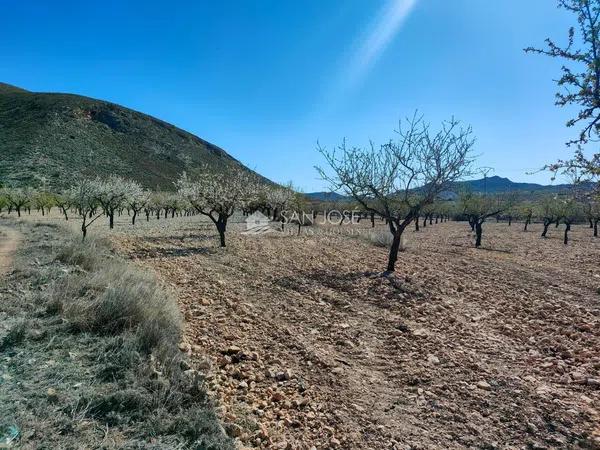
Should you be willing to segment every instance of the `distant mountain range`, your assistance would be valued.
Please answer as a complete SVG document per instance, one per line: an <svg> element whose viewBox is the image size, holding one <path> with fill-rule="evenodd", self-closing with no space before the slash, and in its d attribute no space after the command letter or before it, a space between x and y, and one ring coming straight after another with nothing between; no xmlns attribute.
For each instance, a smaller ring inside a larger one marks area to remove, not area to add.
<svg viewBox="0 0 600 450"><path fill-rule="evenodd" d="M132 179L149 188L173 189L173 182L185 171L192 176L205 168L216 172L234 169L249 170L224 150L194 135L158 119L113 103L72 94L31 92L0 82L0 185L44 187L58 190L68 186L79 176L105 176L113 174Z"/></svg>
<svg viewBox="0 0 600 450"><path fill-rule="evenodd" d="M514 182L507 178L496 176L486 178L464 181L453 183L448 190L442 193L441 197L450 200L455 199L460 191L469 190L473 192L482 193L486 192L492 194L496 193L517 192L530 196L545 194L563 192L572 189L572 184L543 185L534 183L524 183ZM325 201L342 201L350 198L334 192L314 192L305 194L310 200ZM590 182L590 189L592 185Z"/></svg>

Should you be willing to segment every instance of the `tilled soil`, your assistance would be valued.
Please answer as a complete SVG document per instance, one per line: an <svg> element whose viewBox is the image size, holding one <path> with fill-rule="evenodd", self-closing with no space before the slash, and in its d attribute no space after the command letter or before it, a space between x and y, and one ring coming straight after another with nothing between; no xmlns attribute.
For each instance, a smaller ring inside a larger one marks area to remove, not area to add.
<svg viewBox="0 0 600 450"><path fill-rule="evenodd" d="M600 448L600 241L584 226L574 226L569 246L563 246L559 230L550 230L551 238L541 240L539 224L524 233L520 224L485 224L483 249L473 249L473 237L465 223L443 223L408 233L408 248L400 256L395 277L380 277L388 252L358 236L320 234L297 236L276 233L252 237L230 232L228 249L217 249L214 233L195 230L191 222L144 232L144 236L121 235L120 248L155 271L178 292L186 320L186 340L181 349L194 353L197 364L208 370L208 385L219 402L228 431L239 438L241 446L252 448L306 449L417 449Z"/></svg>
<svg viewBox="0 0 600 450"><path fill-rule="evenodd" d="M14 230L0 225L0 275L9 270L14 253L16 250L21 236Z"/></svg>

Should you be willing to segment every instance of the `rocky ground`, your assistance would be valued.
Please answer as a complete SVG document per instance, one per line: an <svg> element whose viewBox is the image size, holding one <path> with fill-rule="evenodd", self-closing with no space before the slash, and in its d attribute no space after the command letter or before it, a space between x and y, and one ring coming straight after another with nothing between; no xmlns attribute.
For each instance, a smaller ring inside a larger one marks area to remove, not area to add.
<svg viewBox="0 0 600 450"><path fill-rule="evenodd" d="M600 438L600 239L593 239L589 229L576 225L569 246L562 245L560 230L552 229L550 239L540 239L538 225L523 233L521 224L485 224L484 247L476 250L466 223L444 223L408 234L408 249L400 255L396 276L387 279L378 275L385 266L386 250L338 229L317 229L315 235L281 235L246 236L231 231L227 250L218 249L211 228L200 229L190 220L118 235L120 249L154 271L177 290L187 323L182 350L192 353L198 366L208 371L208 386L221 403L221 413L229 431L247 448L306 449L418 449L599 448Z"/></svg>

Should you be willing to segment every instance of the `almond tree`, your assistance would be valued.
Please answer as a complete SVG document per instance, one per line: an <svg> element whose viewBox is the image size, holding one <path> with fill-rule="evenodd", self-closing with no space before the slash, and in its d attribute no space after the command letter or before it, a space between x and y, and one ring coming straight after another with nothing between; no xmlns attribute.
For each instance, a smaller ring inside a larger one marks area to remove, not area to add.
<svg viewBox="0 0 600 450"><path fill-rule="evenodd" d="M54 203L54 196L48 192L44 191L37 191L31 193L31 202L34 208L35 208L42 213L42 216L45 216L46 212L49 214Z"/></svg>
<svg viewBox="0 0 600 450"><path fill-rule="evenodd" d="M132 225L135 225L136 218L139 212L148 205L149 199L150 201L151 192L144 189L136 183L137 184L132 184L131 189L125 199L125 203L127 207L132 211L132 217L131 221Z"/></svg>
<svg viewBox="0 0 600 450"><path fill-rule="evenodd" d="M185 172L176 183L178 193L187 200L198 213L207 217L213 222L219 234L221 248L226 246L225 236L228 220L236 210L243 208L258 197L259 187L256 177L241 171L236 170L222 173L205 173L200 175L194 180L189 180Z"/></svg>
<svg viewBox="0 0 600 450"><path fill-rule="evenodd" d="M286 208L282 213L282 217L285 223L297 224L297 235L300 235L301 227L307 223L312 223L312 214L310 219L306 220L306 212L308 207L308 203L305 194L293 189L290 184L289 186L293 193L293 195L287 203Z"/></svg>
<svg viewBox="0 0 600 450"><path fill-rule="evenodd" d="M506 211L511 208L515 200L513 195L496 195L478 194L470 192L466 192L461 195L460 202L463 212L468 218L472 229L476 234L475 248L479 248L482 242L483 224L488 218L496 216Z"/></svg>
<svg viewBox="0 0 600 450"><path fill-rule="evenodd" d="M577 27L571 27L568 32L568 39L566 45L560 45L550 38L546 39L546 48L540 49L529 47L524 51L542 54L563 60L562 75L556 82L562 91L556 94L556 106L579 106L578 115L566 123L569 128L581 124L582 128L577 139L570 140L567 145L576 144L578 147L572 159L559 161L546 167L554 171L562 169L576 168L588 179L600 182L600 153L596 152L590 157L585 157L582 146L590 141L597 142L600 137L600 0L558 0L558 6L574 14L577 21Z"/></svg>
<svg viewBox="0 0 600 450"><path fill-rule="evenodd" d="M68 211L72 206L71 199L67 192L62 194L54 194L54 203L62 212L67 222L69 219L68 215Z"/></svg>
<svg viewBox="0 0 600 450"><path fill-rule="evenodd" d="M429 125L415 114L412 118L400 123L397 141L390 141L378 148L371 144L368 148L348 147L345 141L333 151L329 151L319 146L318 150L325 158L333 173L331 174L317 166L322 179L328 182L333 193L341 190L352 197L367 211L378 215L385 219L393 236L388 258L387 269L384 276L394 272L401 240L403 232L425 206L433 202L439 193L447 188L449 184L468 174L471 161L470 153L474 144L471 127L463 128L455 119L442 123L440 131L432 132Z"/></svg>
<svg viewBox="0 0 600 450"><path fill-rule="evenodd" d="M126 180L117 176L112 176L106 179L97 178L94 182L97 202L102 208L105 214L109 219L109 228L114 229L114 216L115 212L124 206L128 196L140 191L142 188L136 181Z"/></svg>
<svg viewBox="0 0 600 450"><path fill-rule="evenodd" d="M568 234L571 229L572 224L582 219L583 217L583 212L581 204L573 197L567 197L558 200L558 206L562 220L565 225L564 235L563 242L566 246L568 243Z"/></svg>
<svg viewBox="0 0 600 450"><path fill-rule="evenodd" d="M543 231L540 237L547 237L548 227L553 223L559 223L561 218L558 203L556 197L544 197L538 206L538 216L542 217L543 225Z"/></svg>
<svg viewBox="0 0 600 450"><path fill-rule="evenodd" d="M9 203L7 199L2 190L1 188L0 191L0 212L4 209L2 208L8 207Z"/></svg>
<svg viewBox="0 0 600 450"><path fill-rule="evenodd" d="M83 242L86 237L88 228L104 213L97 213L98 208L99 184L94 180L82 178L75 185L70 188L66 194L68 196L70 203L76 211L82 221L81 228Z"/></svg>
<svg viewBox="0 0 600 450"><path fill-rule="evenodd" d="M524 227L523 231L527 232L529 224L531 224L534 212L534 206L529 202L524 202L518 206L517 210L517 214L524 219Z"/></svg>
<svg viewBox="0 0 600 450"><path fill-rule="evenodd" d="M598 225L600 221L600 196L595 197L590 203L591 207L590 208L590 214L593 226L593 236L598 238Z"/></svg>
<svg viewBox="0 0 600 450"><path fill-rule="evenodd" d="M264 189L264 197L268 206L272 211L272 217L273 221L281 219L281 214L286 208L294 196L294 191L291 186L291 182L284 186L276 185L278 186L266 186Z"/></svg>
<svg viewBox="0 0 600 450"><path fill-rule="evenodd" d="M32 195L30 191L26 189L14 188L7 188L3 190L4 196L8 203L10 209L16 210L18 217L21 217L21 209L29 205L31 200Z"/></svg>

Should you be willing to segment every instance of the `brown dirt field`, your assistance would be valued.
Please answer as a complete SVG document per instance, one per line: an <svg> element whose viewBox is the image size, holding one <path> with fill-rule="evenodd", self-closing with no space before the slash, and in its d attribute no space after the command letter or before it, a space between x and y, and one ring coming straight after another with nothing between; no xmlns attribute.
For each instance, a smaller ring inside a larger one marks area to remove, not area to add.
<svg viewBox="0 0 600 450"><path fill-rule="evenodd" d="M551 229L549 239L539 238L540 226L534 224L526 234L520 224L485 224L483 249L472 248L473 237L465 223L443 223L408 235L408 248L400 257L395 278L388 279L376 275L385 265L386 249L375 247L362 238L343 235L286 236L278 234L247 236L230 232L228 249L218 249L211 229L200 230L192 221L166 222L160 228L144 227L142 232L118 234L119 248L153 270L178 291L187 322L186 337L199 366L209 367L208 384L221 403L222 416L245 447L291 449L428 449L599 448L600 429L600 239L592 238L589 228L575 226L569 246L563 246L559 230Z"/></svg>
<svg viewBox="0 0 600 450"><path fill-rule="evenodd" d="M20 236L17 232L9 228L0 226L0 276L4 273L9 270L14 253L17 249Z"/></svg>

